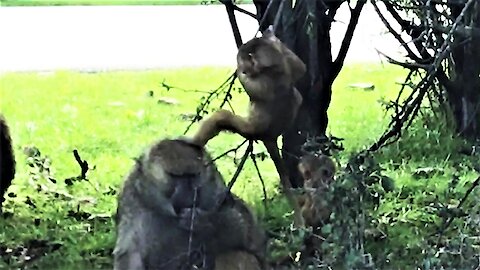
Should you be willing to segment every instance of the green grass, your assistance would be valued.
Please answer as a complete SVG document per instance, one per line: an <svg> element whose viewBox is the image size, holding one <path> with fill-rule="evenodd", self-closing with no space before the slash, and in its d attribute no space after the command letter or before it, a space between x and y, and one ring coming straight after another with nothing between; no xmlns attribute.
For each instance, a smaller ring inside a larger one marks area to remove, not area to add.
<svg viewBox="0 0 480 270"><path fill-rule="evenodd" d="M191 0L127 0L0 0L0 6L60 6L83 5L199 5L205 3L219 4L218 1ZM237 3L251 3L251 0L241 0Z"/></svg>
<svg viewBox="0 0 480 270"><path fill-rule="evenodd" d="M0 74L0 109L10 124L18 164L16 178L9 191L17 195L6 202L5 211L14 212L14 216L0 221L0 244L13 248L31 239L43 239L62 244L61 248L31 263L40 269L87 269L111 268L111 254L115 237L112 216L116 207L116 195L111 194L111 190L117 190L133 163L133 159L154 140L164 137L174 137L182 134L189 122L181 120L181 115L193 113L203 94L175 89L165 90L159 85L163 81L183 89L211 90L217 87L233 71L227 68L205 68L135 72L81 73L60 71L52 73L16 73ZM430 196L444 191L453 171L452 166L460 158L450 155L457 144L447 132L442 132L442 126L432 125L426 133L422 124L414 126L402 141L377 154L388 174L396 180L397 191L390 195L376 214L380 220L386 214L403 217L395 222L399 228L389 246L393 253L402 251L405 241L417 241L415 227L411 224L430 217L424 213ZM341 157L344 162L349 153L369 145L377 139L389 121L378 100L395 97L399 86L394 83L406 73L397 67L374 65L351 65L345 67L334 85L328 132L345 139L346 150ZM232 190L256 208L256 212L263 216L261 185L251 163L247 161L247 166ZM45 178L33 179L40 174L29 167L23 149L27 146L37 146L43 155L50 158L53 183ZM228 150L243 140L233 134L221 134L210 142L208 148L214 156ZM259 162L270 199L277 194L277 175L270 160ZM88 172L89 181L77 182L70 186L65 184L64 179L79 175L80 168L71 153L75 148L93 169ZM417 167L444 166L445 173L420 181L414 179L411 174ZM236 167L231 158L220 159L217 164L226 180L230 179ZM288 220L281 217L285 214L285 204L271 204L269 210L277 216L276 222L285 224ZM233 97L236 112L246 112L247 96L238 94ZM375 83L375 91L370 91L348 88L349 83L370 82ZM67 215L70 210L76 211L78 206L81 211L95 215L95 218L77 220ZM470 182L474 175L466 167L461 176L462 184ZM175 98L180 104L172 105L157 102L160 97ZM404 202L403 193L414 202L407 208L396 209ZM55 193L67 193L74 196L70 199L55 197ZM37 208L26 205L27 196ZM147 95L152 90L155 96ZM39 183L42 191L36 190Z"/></svg>

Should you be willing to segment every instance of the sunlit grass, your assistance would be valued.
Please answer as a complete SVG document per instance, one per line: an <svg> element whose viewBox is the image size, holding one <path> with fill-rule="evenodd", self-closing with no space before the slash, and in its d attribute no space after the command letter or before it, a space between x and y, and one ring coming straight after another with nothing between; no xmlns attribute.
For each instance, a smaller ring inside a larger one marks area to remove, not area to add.
<svg viewBox="0 0 480 270"><path fill-rule="evenodd" d="M218 87L234 69L206 67L202 68L137 72L83 73L61 71L50 73L12 73L0 75L0 110L6 117L10 125L18 164L16 178L9 191L15 193L17 197L6 200L5 211L15 213L13 217L0 221L0 243L10 246L18 245L30 239L44 239L61 243L61 249L42 258L35 264L41 269L61 268L66 269L111 268L111 251L115 239L113 222L110 217L116 210L116 195L108 193L119 188L123 176L128 173L134 159L147 145L160 138L181 136L190 122L181 119L183 114L193 114L204 93ZM341 160L348 158L347 153L360 150L374 142L386 127L390 118L384 111L379 100L394 98L399 88L395 82L405 74L404 70L393 66L367 65L356 64L345 67L334 84L328 132L345 140L346 151ZM421 213L424 200L421 192L436 192L444 189L451 173L449 152L457 145L448 136L432 127L428 137L420 125L416 125L405 140L382 151L379 156L390 175L395 179L400 193L404 188L417 195L416 202L408 212L415 219L415 213ZM261 185L251 163L247 162L246 167L234 187L234 192L254 206L258 213L263 213ZM54 184L46 180L31 180L23 151L24 146L34 146L51 159L52 175L58 182ZM208 148L214 157L243 141L238 135L222 134L209 143ZM439 175L427 181L419 182L411 177L411 171L420 166L438 165L440 161L446 168L445 175ZM270 199L277 193L278 178L270 159L259 163ZM90 165L89 180L67 186L63 179L79 175L80 169L71 153L75 148ZM230 179L236 168L230 156L216 162L226 180ZM103 217L88 221L78 221L66 214L79 206L83 211ZM233 105L237 113L246 111L247 97L243 94L234 94ZM350 88L351 83L374 83L374 91ZM280 218L286 210L283 204L270 205L270 211ZM396 192L385 205L383 211L390 211L399 199ZM75 195L73 201L55 197L54 193L59 191ZM52 193L38 193L35 188L35 181L48 187ZM158 101L165 97L177 99L178 104L166 104ZM36 209L24 203L28 196L35 203ZM425 159L420 158L426 146L431 155ZM162 82L179 88L165 89ZM462 176L464 181L471 179L468 173ZM416 156L417 160L411 161L408 156ZM432 144L426 144L423 140L432 140ZM437 148L438 142L447 147ZM195 124L190 131L197 129Z"/></svg>

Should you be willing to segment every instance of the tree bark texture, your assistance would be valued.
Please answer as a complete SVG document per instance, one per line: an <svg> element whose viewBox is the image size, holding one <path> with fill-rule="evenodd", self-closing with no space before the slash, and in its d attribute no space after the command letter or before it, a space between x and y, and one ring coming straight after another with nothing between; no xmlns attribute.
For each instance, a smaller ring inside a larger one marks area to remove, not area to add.
<svg viewBox="0 0 480 270"><path fill-rule="evenodd" d="M454 45L452 49L452 54L453 64L449 70L452 83L446 89L449 103L452 109L454 119L457 126L458 132L467 138L472 138L476 139L480 138L480 65L480 36L472 34L466 37L459 34L455 34L454 39ZM480 29L480 3L477 1L469 13L463 19L465 25L469 25L474 29ZM456 17L461 13L461 6L458 8L452 8L452 14Z"/></svg>

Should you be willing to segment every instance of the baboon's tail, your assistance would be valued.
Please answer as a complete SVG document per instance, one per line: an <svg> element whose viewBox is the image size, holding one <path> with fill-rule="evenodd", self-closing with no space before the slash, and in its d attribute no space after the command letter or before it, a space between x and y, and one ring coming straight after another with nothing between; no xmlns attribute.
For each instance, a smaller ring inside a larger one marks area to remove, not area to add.
<svg viewBox="0 0 480 270"><path fill-rule="evenodd" d="M4 195L11 183L14 177L15 173L15 161L10 134L8 126L4 117L0 113L0 210L1 212L1 207L4 200Z"/></svg>

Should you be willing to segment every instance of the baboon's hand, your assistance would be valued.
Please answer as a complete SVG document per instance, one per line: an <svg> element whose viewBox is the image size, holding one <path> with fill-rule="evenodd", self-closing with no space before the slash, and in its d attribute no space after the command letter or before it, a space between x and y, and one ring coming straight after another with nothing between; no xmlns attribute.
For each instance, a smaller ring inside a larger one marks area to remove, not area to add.
<svg viewBox="0 0 480 270"><path fill-rule="evenodd" d="M179 226L183 229L189 231L198 232L202 232L202 234L212 232L214 231L214 227L210 219L210 215L207 211L196 208L185 208L181 210L179 216L180 220L179 221Z"/></svg>

